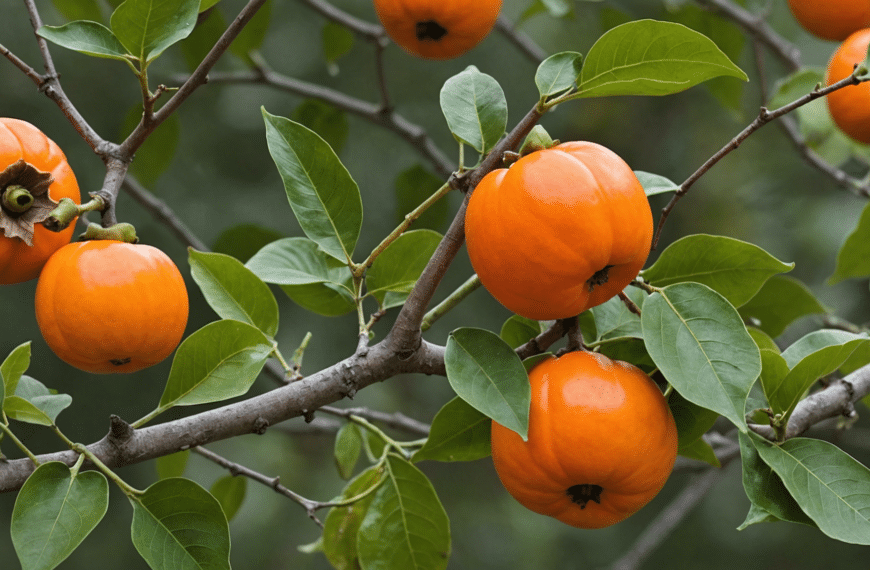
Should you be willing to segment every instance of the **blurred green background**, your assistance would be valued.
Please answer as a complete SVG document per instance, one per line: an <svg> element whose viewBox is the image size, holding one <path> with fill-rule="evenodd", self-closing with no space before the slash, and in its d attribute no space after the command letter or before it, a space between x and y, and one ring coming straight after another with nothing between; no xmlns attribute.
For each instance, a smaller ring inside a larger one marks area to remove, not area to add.
<svg viewBox="0 0 870 570"><path fill-rule="evenodd" d="M725 235L756 243L780 259L797 263L792 275L803 280L833 313L857 323L870 321L867 280L825 286L840 245L855 225L864 204L801 160L777 124L763 128L701 179L671 215L660 247L691 232ZM241 224L255 224L286 236L301 236L266 146L260 106L277 115L291 116L304 99L261 86L210 84L199 89L177 113L178 122L162 126L134 172L210 247L223 232ZM600 568L624 554L650 522L689 481L689 475L676 474L652 503L624 523L598 531L581 531L525 510L506 495L488 459L464 464L423 463L452 520L453 551L449 568L502 569ZM635 169L653 172L681 182L752 120L762 102L754 59L748 42L737 62L752 78L745 86L732 79L712 90L701 86L668 98L615 98L574 102L562 106L541 121L555 139L591 140L612 148ZM832 541L816 530L786 523L758 525L736 532L749 507L741 486L739 462L732 462L715 488L651 557L643 567L764 568L866 568L867 549ZM53 355L39 335L32 308L35 281L0 289L0 356L27 340L33 340L30 375L75 399L60 417L60 426L75 441L92 442L104 436L112 412L132 422L152 409L160 398L171 361L128 376L92 376L68 367ZM387 84L398 112L423 127L451 160L458 150L438 109L438 94L445 80L472 64L499 80L507 95L510 129L538 99L533 79L536 66L496 30L475 50L453 61L438 62L415 59L390 43L385 54ZM378 97L372 46L356 38L350 51L330 66L324 54L324 18L296 0L274 0L261 54L276 71L374 102ZM362 190L365 217L357 257L374 247L405 212L396 191L397 175L417 165L433 170L414 149L393 133L349 115L347 137L339 155ZM250 482L245 503L230 525L234 569L329 568L323 555L298 553L297 546L315 541L320 531L296 504ZM287 433L304 422L298 418L265 433L217 443L209 448L268 475L304 496L325 500L337 494L343 485L332 463L332 437ZM51 48L66 91L92 126L104 137L118 142L129 126L139 94L137 82L121 63ZM0 114L33 122L64 149L85 193L100 188L105 169L50 99L38 93L31 81L5 60L0 61ZM567 50L586 52L606 27L627 19L652 18L686 21L692 13L670 11L650 0L573 2L573 16L558 20L539 12L520 26L548 53ZM281 310L280 343L285 354L292 353L308 330L314 335L305 357L303 373L312 373L349 355L355 346L356 316L325 318L303 311L276 288ZM132 508L114 488L108 516L61 568L147 568L128 539ZM402 376L362 391L351 404L404 413L427 423L452 394L444 377ZM216 318L189 277L184 244L124 193L118 202L118 218L136 225L141 240L167 251L187 276L192 305L188 334ZM510 314L481 289L428 332L425 338L443 345L450 330L463 325L497 330ZM40 57L23 2L4 2L0 19L0 43L41 71ZM770 24L800 47L805 65L824 66L835 44L817 40L800 30L783 2L773 2ZM175 45L150 70L152 84L177 85L178 73L188 73L191 50ZM7 529L15 495L0 494L0 570L19 568ZM37 453L60 450L59 442L43 428L15 423L16 434ZM866 465L870 460L866 422L863 418L839 443ZM198 456L192 456L185 474L207 487L226 472ZM464 249L447 274L435 301L463 282L472 272ZM131 484L142 489L157 479L153 461L119 470ZM332 3L367 21L377 21L370 1L336 0ZM177 148L165 172L150 171L146 161L170 151L178 128ZM791 326L782 338L785 345L820 323L808 317ZM39 0L44 23L58 25L67 21L51 1ZM504 0L503 14L513 22L533 3L529 0ZM448 213L428 219L432 228L444 231L461 198L451 194ZM242 58L227 53L215 69L222 71L247 69ZM767 84L785 74L781 64L765 56ZM245 3L240 0L224 0L219 4L228 22ZM374 329L382 338L398 310L394 308ZM251 393L272 389L272 380L262 376ZM160 421L198 411L190 407L167 413ZM656 214L668 199L659 195L651 201ZM18 458L18 450L4 441L3 453ZM717 96L730 99L733 108L724 107Z"/></svg>

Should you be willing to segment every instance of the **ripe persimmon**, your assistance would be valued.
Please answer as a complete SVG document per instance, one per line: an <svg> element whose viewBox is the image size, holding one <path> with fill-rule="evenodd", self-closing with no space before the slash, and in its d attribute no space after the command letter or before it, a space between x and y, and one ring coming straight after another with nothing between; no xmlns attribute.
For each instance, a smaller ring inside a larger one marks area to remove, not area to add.
<svg viewBox="0 0 870 570"><path fill-rule="evenodd" d="M497 169L486 175L474 190L467 208L465 226L467 248L473 266L485 288L508 309L529 319L544 320L571 317L606 301L624 289L637 275L648 257L653 233L652 213L643 188L628 165L609 149L590 142L568 142L523 156L508 169Z"/></svg>
<svg viewBox="0 0 870 570"><path fill-rule="evenodd" d="M613 361L602 355L583 351L545 359L529 372L532 394L527 442L511 430L493 421L491 436L493 461L499 477L510 494L528 509L579 528L600 528L614 524L633 514L647 503L660 491L670 474L677 454L677 427L660 389L643 371L625 362Z"/></svg>
<svg viewBox="0 0 870 570"><path fill-rule="evenodd" d="M502 4L502 0L479 0L472 2L465 0L374 0L374 5L384 29L394 42L411 54L430 59L443 60L458 57L478 44L493 28Z"/></svg>
<svg viewBox="0 0 870 570"><path fill-rule="evenodd" d="M802 27L817 37L828 40L841 41L857 30L870 26L870 3L865 0L787 0L793 14Z"/></svg>
<svg viewBox="0 0 870 570"><path fill-rule="evenodd" d="M48 260L38 280L35 297L36 318L44 339L57 356L74 367L93 373L133 372L159 363L171 354L181 340L188 319L188 297L183 279L178 269L167 255L155 247L112 240L94 240L68 244L60 249Z"/></svg>
<svg viewBox="0 0 870 570"><path fill-rule="evenodd" d="M11 284L27 281L36 277L50 256L59 248L69 243L74 229L72 224L61 232L50 231L41 224L61 198L68 198L79 204L80 193L76 178L61 149L34 125L18 119L0 117L0 284ZM16 192L15 203L8 199Z"/></svg>
<svg viewBox="0 0 870 570"><path fill-rule="evenodd" d="M851 85L830 93L826 99L832 117L837 126L849 137L864 144L870 144L870 83L864 82L857 85ZM870 45L870 27L851 34L834 53L828 65L825 84L830 85L847 77L853 73L855 64L863 62L867 56L868 45Z"/></svg>

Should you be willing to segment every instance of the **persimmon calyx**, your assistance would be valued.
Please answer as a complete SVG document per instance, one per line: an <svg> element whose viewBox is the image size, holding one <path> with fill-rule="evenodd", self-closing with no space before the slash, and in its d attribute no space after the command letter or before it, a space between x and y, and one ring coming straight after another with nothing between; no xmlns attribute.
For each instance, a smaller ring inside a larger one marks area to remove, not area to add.
<svg viewBox="0 0 870 570"><path fill-rule="evenodd" d="M559 144L561 141L552 139L545 129L541 125L536 125L531 130L527 136L519 151L519 156L525 156L537 151L548 149Z"/></svg>
<svg viewBox="0 0 870 570"><path fill-rule="evenodd" d="M0 232L7 237L22 239L29 247L33 245L34 226L44 221L58 204L49 197L48 190L53 181L52 175L36 168L22 159L6 167L0 174Z"/></svg>
<svg viewBox="0 0 870 570"><path fill-rule="evenodd" d="M79 241L98 240L114 240L134 244L139 242L134 226L128 223L120 223L107 227L103 227L96 223L90 223L85 231L79 237Z"/></svg>

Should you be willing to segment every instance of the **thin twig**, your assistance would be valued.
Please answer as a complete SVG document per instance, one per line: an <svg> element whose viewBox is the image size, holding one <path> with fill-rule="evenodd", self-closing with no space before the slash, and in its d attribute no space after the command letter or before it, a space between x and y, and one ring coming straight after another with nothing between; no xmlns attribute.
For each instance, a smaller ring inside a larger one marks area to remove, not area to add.
<svg viewBox="0 0 870 570"><path fill-rule="evenodd" d="M421 330L425 332L438 320L448 312L454 308L469 295L480 287L482 284L477 274L474 274L461 285L439 304L425 314L421 324Z"/></svg>
<svg viewBox="0 0 870 570"><path fill-rule="evenodd" d="M150 192L137 180L133 177L128 175L124 181L123 186L129 195L135 199L141 206L151 213L153 217L168 228L182 243L199 251L206 252L211 249L194 234L165 202Z"/></svg>
<svg viewBox="0 0 870 570"><path fill-rule="evenodd" d="M280 477L269 477L240 464L231 461L203 447L193 447L192 451L228 470L234 476L243 476L262 484L267 487L299 504L313 521L321 527L324 527L315 514L317 509L322 508L321 503L303 497L284 486L280 482Z"/></svg>
<svg viewBox="0 0 870 570"><path fill-rule="evenodd" d="M425 437L429 435L430 426L418 421L398 412L390 414L387 413L360 407L354 408L338 408L331 406L323 406L318 410L332 415L345 418L352 416L358 416L370 421L378 422L394 429Z"/></svg>
<svg viewBox="0 0 870 570"><path fill-rule="evenodd" d="M217 73L209 75L209 83L238 83L263 84L301 96L317 99L337 108L356 115L390 130L397 134L412 146L431 163L437 174L445 180L453 171L456 165L437 146L423 128L413 123L394 111L384 113L381 105L361 100L324 86L307 82L282 75L266 68L262 67L256 71Z"/></svg>
<svg viewBox="0 0 870 570"><path fill-rule="evenodd" d="M343 11L328 2L321 0L300 0L304 3L328 19L337 23L347 28L353 32L373 41L378 40L386 34L381 26L362 20Z"/></svg>
<svg viewBox="0 0 870 570"><path fill-rule="evenodd" d="M817 89L773 111L768 110L762 107L757 117L727 144L716 153L699 168L683 183L667 205L663 208L653 244L653 249L657 246L663 226L677 202L686 194L695 182L699 179L724 157L739 147L745 139L768 123L808 103L835 91L851 85L856 85L866 80L859 79L855 75L851 75L829 86Z"/></svg>
<svg viewBox="0 0 870 570"><path fill-rule="evenodd" d="M664 542L671 533L700 502L718 481L722 476L722 470L711 468L704 473L696 476L664 510L646 527L630 550L612 565L612 570L635 570Z"/></svg>
<svg viewBox="0 0 870 570"><path fill-rule="evenodd" d="M790 71L796 71L801 67L800 50L781 36L769 26L762 16L758 16L736 4L728 0L696 0L698 4L714 10L727 17L741 26L752 36L765 45L777 56Z"/></svg>
<svg viewBox="0 0 870 570"><path fill-rule="evenodd" d="M522 361L530 357L544 352L568 332L568 319L558 319L547 330L527 342L516 349L517 354Z"/></svg>
<svg viewBox="0 0 870 570"><path fill-rule="evenodd" d="M527 35L519 30L506 18L503 15L499 15L494 26L530 60L535 63L539 63L545 59L548 54Z"/></svg>

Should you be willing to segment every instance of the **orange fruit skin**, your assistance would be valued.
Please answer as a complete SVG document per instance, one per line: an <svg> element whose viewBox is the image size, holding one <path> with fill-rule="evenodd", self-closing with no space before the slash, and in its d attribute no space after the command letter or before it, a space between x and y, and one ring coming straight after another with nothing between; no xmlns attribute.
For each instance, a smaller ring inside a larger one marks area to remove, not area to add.
<svg viewBox="0 0 870 570"><path fill-rule="evenodd" d="M80 191L75 177L61 149L32 124L14 118L0 118L0 171L22 159L41 171L50 172L55 180L48 189L49 197L56 202L65 196L80 204ZM12 284L27 281L36 278L49 257L59 248L69 243L74 231L74 223L61 232L53 232L38 224L34 228L33 246L28 246L22 239L5 237L0 231L0 284Z"/></svg>
<svg viewBox="0 0 870 570"><path fill-rule="evenodd" d="M181 340L188 319L188 297L182 276L171 259L158 249L147 245L129 244L111 240L97 240L68 244L56 252L46 264L37 283L35 302L37 323L46 342L58 357L76 368L97 374L133 372L159 363L171 354Z"/></svg>
<svg viewBox="0 0 870 570"><path fill-rule="evenodd" d="M870 3L866 0L788 0L791 11L803 28L819 38L836 41L841 41L857 30L870 26Z"/></svg>
<svg viewBox="0 0 870 570"><path fill-rule="evenodd" d="M470 260L484 287L509 310L530 319L545 320L571 317L606 301L624 289L637 275L648 257L653 233L652 213L643 188L630 168L619 156L602 146L588 142L568 142L523 156L508 169L497 169L486 175L475 189L468 204L465 223L466 241ZM606 283L592 285L589 279L609 266Z"/></svg>
<svg viewBox="0 0 870 570"><path fill-rule="evenodd" d="M502 4L502 0L476 0L472 3L468 0L374 0L374 5L379 18L386 32L394 42L411 54L427 59L444 60L457 57L468 51L478 44L493 28ZM423 25L427 22L434 22L447 32L438 39L418 36L418 25Z"/></svg>
<svg viewBox="0 0 870 570"><path fill-rule="evenodd" d="M623 520L644 506L661 490L670 474L677 454L677 427L659 387L644 372L630 364L611 360L600 354L588 352L572 352L561 357L544 360L532 369L529 375L532 392L527 443L513 431L493 421L491 437L493 461L499 477L510 494L526 508L579 528L603 528ZM589 500L583 505L573 500L567 491L576 485L596 485L601 487L599 501Z"/></svg>
<svg viewBox="0 0 870 570"><path fill-rule="evenodd" d="M826 97L831 116L838 127L849 137L864 144L870 144L870 83L866 82L860 84L847 86L832 93ZM851 34L834 53L828 65L826 76L826 85L830 85L847 77L853 73L854 65L864 61L870 41L870 27Z"/></svg>

